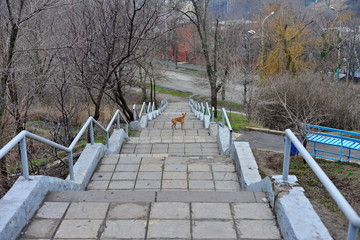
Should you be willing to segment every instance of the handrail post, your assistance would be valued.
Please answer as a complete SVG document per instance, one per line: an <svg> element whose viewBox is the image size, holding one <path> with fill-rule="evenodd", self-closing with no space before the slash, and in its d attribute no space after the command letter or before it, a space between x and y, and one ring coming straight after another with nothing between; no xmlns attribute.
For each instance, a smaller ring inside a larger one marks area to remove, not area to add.
<svg viewBox="0 0 360 240"><path fill-rule="evenodd" d="M127 136L129 134L128 125L127 121L126 123L125 129Z"/></svg>
<svg viewBox="0 0 360 240"><path fill-rule="evenodd" d="M133 108L133 118L135 122L136 120L136 106L134 103Z"/></svg>
<svg viewBox="0 0 360 240"><path fill-rule="evenodd" d="M229 144L230 142L229 146L231 146L232 142L232 130L230 130L229 139Z"/></svg>
<svg viewBox="0 0 360 240"><path fill-rule="evenodd" d="M347 236L347 240L356 240L358 235L359 229L358 227L353 226L351 222L349 222L348 232Z"/></svg>
<svg viewBox="0 0 360 240"><path fill-rule="evenodd" d="M20 141L20 147L21 159L22 163L23 177L27 180L29 180L29 172L28 161L26 145L26 137L23 137Z"/></svg>
<svg viewBox="0 0 360 240"><path fill-rule="evenodd" d="M290 157L291 141L287 135L285 135L284 152L283 170L283 181L287 181L288 179L289 168L290 162Z"/></svg>
<svg viewBox="0 0 360 240"><path fill-rule="evenodd" d="M120 121L120 113L118 113L117 116L117 129L120 129L121 128Z"/></svg>
<svg viewBox="0 0 360 240"><path fill-rule="evenodd" d="M106 132L106 146L108 150L109 148L109 134L110 133Z"/></svg>
<svg viewBox="0 0 360 240"><path fill-rule="evenodd" d="M74 181L74 176L73 161L73 155L72 151L68 153L68 162L69 166L70 180L73 181Z"/></svg>
<svg viewBox="0 0 360 240"><path fill-rule="evenodd" d="M224 109L222 109L222 125L223 129L225 126L225 122Z"/></svg>
<svg viewBox="0 0 360 240"><path fill-rule="evenodd" d="M94 132L93 121L91 121L90 124L90 142L92 146L94 143Z"/></svg>
<svg viewBox="0 0 360 240"><path fill-rule="evenodd" d="M216 108L212 107L212 122L214 122L214 117L215 113L214 115L215 109Z"/></svg>
<svg viewBox="0 0 360 240"><path fill-rule="evenodd" d="M340 140L341 142L339 158L341 158L338 160L342 161L343 157L343 134L344 133L340 132Z"/></svg>

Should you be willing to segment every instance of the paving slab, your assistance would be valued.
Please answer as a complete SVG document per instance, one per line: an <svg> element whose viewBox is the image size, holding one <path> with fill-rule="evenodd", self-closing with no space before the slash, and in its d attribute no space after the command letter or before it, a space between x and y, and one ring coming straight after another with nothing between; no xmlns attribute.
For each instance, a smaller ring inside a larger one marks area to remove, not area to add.
<svg viewBox="0 0 360 240"><path fill-rule="evenodd" d="M112 176L112 172L95 172L92 177L91 180L96 181L110 180Z"/></svg>
<svg viewBox="0 0 360 240"><path fill-rule="evenodd" d="M196 190L213 190L215 189L214 182L211 180L189 180L189 189Z"/></svg>
<svg viewBox="0 0 360 240"><path fill-rule="evenodd" d="M213 174L214 180L221 181L238 181L238 176L236 172L213 172Z"/></svg>
<svg viewBox="0 0 360 240"><path fill-rule="evenodd" d="M34 219L29 225L26 230L22 236L24 238L28 238L39 239L44 238L48 239L51 238L58 225L60 221L60 219Z"/></svg>
<svg viewBox="0 0 360 240"><path fill-rule="evenodd" d="M185 164L173 164L169 163L169 164L166 163L164 167L164 171L175 172L186 172L187 170L187 165Z"/></svg>
<svg viewBox="0 0 360 240"><path fill-rule="evenodd" d="M161 182L156 180L140 180L136 181L135 189L153 189L160 190L161 186Z"/></svg>
<svg viewBox="0 0 360 240"><path fill-rule="evenodd" d="M105 216L107 212L109 205L109 203L104 203L96 202L98 203L92 202L72 202L65 216L65 219L103 219Z"/></svg>
<svg viewBox="0 0 360 240"><path fill-rule="evenodd" d="M111 181L107 189L105 190L133 190L135 186L135 181L129 181L125 180L121 181L122 180L118 181Z"/></svg>
<svg viewBox="0 0 360 240"><path fill-rule="evenodd" d="M86 189L87 190L106 190L108 188L110 181L90 181Z"/></svg>
<svg viewBox="0 0 360 240"><path fill-rule="evenodd" d="M41 218L54 219L58 219L62 218L69 205L69 203L67 202L44 202L43 204L37 212L35 216L35 218Z"/></svg>
<svg viewBox="0 0 360 240"><path fill-rule="evenodd" d="M282 239L279 231L276 225L276 224L275 220L239 220L235 222L240 233L240 237L242 238L261 239Z"/></svg>
<svg viewBox="0 0 360 240"><path fill-rule="evenodd" d="M195 171L198 172L203 171L207 172L210 171L210 166L206 164L189 164L188 167L188 171L191 172Z"/></svg>
<svg viewBox="0 0 360 240"><path fill-rule="evenodd" d="M132 171L138 171L139 167L139 164L118 164L115 169L115 171L123 171L123 172L127 171L131 172Z"/></svg>
<svg viewBox="0 0 360 240"><path fill-rule="evenodd" d="M186 189L188 188L188 184L186 179L182 180L184 179L178 180L171 179L169 180L163 180L162 183L162 189Z"/></svg>
<svg viewBox="0 0 360 240"><path fill-rule="evenodd" d="M151 204L151 209L150 218L153 219L190 219L190 208L189 203L179 202L155 202Z"/></svg>
<svg viewBox="0 0 360 240"><path fill-rule="evenodd" d="M210 171L208 172L189 172L189 180L209 180L213 179L212 173Z"/></svg>
<svg viewBox="0 0 360 240"><path fill-rule="evenodd" d="M188 173L185 171L180 172L164 171L163 176L163 180L174 180L185 179L186 181Z"/></svg>
<svg viewBox="0 0 360 240"><path fill-rule="evenodd" d="M66 239L74 239L79 238L77 239L86 238L97 238L98 232L100 228L103 221L104 220L95 220L91 219L83 220L75 220L70 219L72 220L63 220L60 225L60 226L55 235L55 238Z"/></svg>
<svg viewBox="0 0 360 240"><path fill-rule="evenodd" d="M233 204L235 219L267 219L271 220L275 218L274 217L269 207L269 203L236 203L234 204Z"/></svg>
<svg viewBox="0 0 360 240"><path fill-rule="evenodd" d="M146 222L147 222L146 218L142 220L110 220L106 221L106 224L105 229L101 236L101 239L142 239L145 237L146 227Z"/></svg>
<svg viewBox="0 0 360 240"><path fill-rule="evenodd" d="M194 219L216 219L231 220L232 216L231 212L230 205L229 203L192 203L191 205L192 217Z"/></svg>
<svg viewBox="0 0 360 240"><path fill-rule="evenodd" d="M147 219L147 217L149 209L149 203L112 203L110 207L108 215L108 219Z"/></svg>
<svg viewBox="0 0 360 240"><path fill-rule="evenodd" d="M234 230L234 226L233 221L213 221L197 220L193 222L193 235L194 239L237 239L236 231Z"/></svg>
<svg viewBox="0 0 360 240"><path fill-rule="evenodd" d="M162 172L158 171L160 172L139 172L137 177L139 181L140 180L161 180L162 176Z"/></svg>
<svg viewBox="0 0 360 240"><path fill-rule="evenodd" d="M215 181L215 184L216 190L231 190L240 191L240 185L238 181Z"/></svg>
<svg viewBox="0 0 360 240"><path fill-rule="evenodd" d="M190 229L190 221L188 220L166 220L150 219L149 221L148 232L148 239L189 239L191 238Z"/></svg>

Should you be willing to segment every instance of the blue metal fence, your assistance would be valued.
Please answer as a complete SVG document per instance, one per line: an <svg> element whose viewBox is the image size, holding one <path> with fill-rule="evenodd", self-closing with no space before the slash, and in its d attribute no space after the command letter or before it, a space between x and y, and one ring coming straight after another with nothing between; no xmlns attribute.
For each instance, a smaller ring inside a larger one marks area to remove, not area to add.
<svg viewBox="0 0 360 240"><path fill-rule="evenodd" d="M305 132L307 135L307 142L313 142L313 150L311 155L316 157L320 157L333 160L348 162L351 158L355 159L360 160L360 157L353 154L355 150L357 154L360 153L360 133L359 133L321 126L308 124L305 124ZM328 145L333 147L326 149L324 147L317 144L323 144Z"/></svg>

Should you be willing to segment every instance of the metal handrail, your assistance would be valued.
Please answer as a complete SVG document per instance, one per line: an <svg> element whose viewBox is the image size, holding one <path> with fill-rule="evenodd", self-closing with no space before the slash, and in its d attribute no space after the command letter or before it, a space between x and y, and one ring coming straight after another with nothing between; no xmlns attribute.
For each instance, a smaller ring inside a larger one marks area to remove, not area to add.
<svg viewBox="0 0 360 240"><path fill-rule="evenodd" d="M222 122L222 126L225 127L225 122L230 132L229 139L229 145L233 144L232 143L232 128L226 112L225 108L222 108L221 112Z"/></svg>
<svg viewBox="0 0 360 240"><path fill-rule="evenodd" d="M22 131L18 134L3 147L0 151L0 159L4 157L7 153L19 143L20 143L20 154L22 163L23 177L27 180L29 180L29 173L27 152L26 143L26 137L33 139L56 148L64 151L68 153L69 170L70 176L70 180L73 181L74 180L73 159L73 150L80 139L89 126L90 140L90 144L93 145L94 143L94 133L93 124L97 125L106 135L106 147L109 148L109 131L115 119L117 118L118 128L120 128L120 117L122 117L126 124L126 134L128 134L128 123L124 117L121 114L119 110L117 110L114 115L107 128L106 129L98 122L92 117L89 117L80 130L74 139L68 147L66 147L53 141L47 139L32 133L25 130Z"/></svg>
<svg viewBox="0 0 360 240"><path fill-rule="evenodd" d="M290 161L290 156L291 142L296 147L300 154L302 156L323 185L349 221L349 225L347 239L350 240L356 240L360 226L360 218L355 211L336 187L317 163L295 135L289 128L285 132L284 158L283 169L283 180L284 182L288 181L288 177Z"/></svg>

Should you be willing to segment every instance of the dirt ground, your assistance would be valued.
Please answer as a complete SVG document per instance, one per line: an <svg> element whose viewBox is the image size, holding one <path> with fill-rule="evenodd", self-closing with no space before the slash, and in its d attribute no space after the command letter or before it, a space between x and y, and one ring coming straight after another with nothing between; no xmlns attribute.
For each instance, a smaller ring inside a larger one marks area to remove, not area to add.
<svg viewBox="0 0 360 240"><path fill-rule="evenodd" d="M290 169L290 174L296 175L300 184L305 190L305 194L312 204L314 208L329 231L334 240L340 240L346 239L348 227L348 221L326 191L308 166L303 161L301 157L292 157ZM359 186L360 166L355 164L348 164L316 160L318 163L351 205L358 214L360 210L360 193ZM259 167L260 173L263 177L273 175L281 175L282 168L283 154L278 152L269 151L257 149L252 149Z"/></svg>

